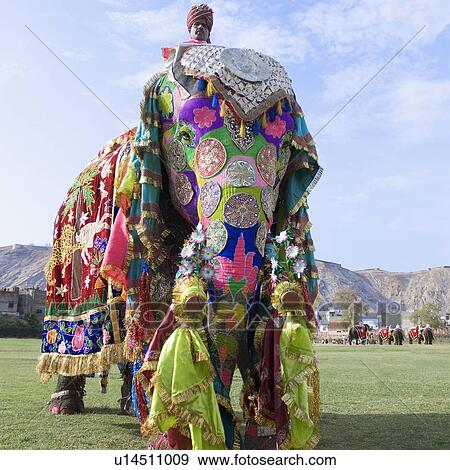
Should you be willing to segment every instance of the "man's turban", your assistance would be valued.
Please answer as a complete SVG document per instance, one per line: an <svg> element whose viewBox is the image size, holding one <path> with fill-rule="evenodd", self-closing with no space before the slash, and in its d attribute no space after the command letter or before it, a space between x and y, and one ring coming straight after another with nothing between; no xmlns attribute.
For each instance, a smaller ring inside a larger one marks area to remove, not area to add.
<svg viewBox="0 0 450 470"><path fill-rule="evenodd" d="M198 5L193 5L189 11L187 18L187 27L190 32L193 24L197 22L201 22L205 24L209 31L211 31L213 24L213 11L208 5L204 4Z"/></svg>

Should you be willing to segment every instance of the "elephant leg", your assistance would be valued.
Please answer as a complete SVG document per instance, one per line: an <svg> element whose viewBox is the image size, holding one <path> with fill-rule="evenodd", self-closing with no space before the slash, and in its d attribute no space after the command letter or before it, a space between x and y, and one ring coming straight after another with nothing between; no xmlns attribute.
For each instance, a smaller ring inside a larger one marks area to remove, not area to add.
<svg viewBox="0 0 450 470"><path fill-rule="evenodd" d="M256 398L260 384L259 371L259 362L262 352L262 345L251 353L248 340L249 332L242 337L238 353L237 365L240 371L243 381L241 396L241 400L245 424L245 449L260 450L271 450L276 448L275 433L271 427L259 424L255 421L254 416L255 408L257 407ZM257 357L252 356L255 352ZM264 321L261 325L266 325Z"/></svg>
<svg viewBox="0 0 450 470"><path fill-rule="evenodd" d="M68 376L58 375L58 380L55 392L51 395L50 406L50 410L52 414L71 414L84 412L84 404L83 397L85 394L85 376L82 375L70 377Z"/></svg>
<svg viewBox="0 0 450 470"><path fill-rule="evenodd" d="M239 366L245 385L250 373L246 337L246 327L245 308L243 303L232 304L229 298L223 298L208 304L207 338L211 361L216 372L217 378L214 383L216 394L220 398L219 407L225 431L226 445L229 449L239 444L240 438L238 424L231 406L230 394L234 374L239 361Z"/></svg>
<svg viewBox="0 0 450 470"><path fill-rule="evenodd" d="M118 364L119 369L121 373L122 381L121 391L120 406L120 410L122 414L127 414L134 415L132 404L131 392L132 382L132 363L127 363L125 364Z"/></svg>
<svg viewBox="0 0 450 470"><path fill-rule="evenodd" d="M107 393L109 371L105 370L105 371L100 372L100 379L101 393Z"/></svg>

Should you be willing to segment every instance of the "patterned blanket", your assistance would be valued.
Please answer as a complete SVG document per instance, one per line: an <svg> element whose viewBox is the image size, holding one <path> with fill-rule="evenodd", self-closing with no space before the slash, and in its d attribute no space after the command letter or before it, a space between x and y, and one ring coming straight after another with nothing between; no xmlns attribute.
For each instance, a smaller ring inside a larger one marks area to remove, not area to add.
<svg viewBox="0 0 450 470"><path fill-rule="evenodd" d="M104 146L75 180L58 212L54 225L52 253L45 269L47 284L47 303L42 332L42 353L37 369L44 381L57 372L67 375L87 374L106 368L110 363L122 360L123 352L125 301L100 275L110 237L111 229L117 217L118 209L114 203L115 181L120 169L125 165L131 148L130 141L135 131L130 131L114 139Z"/></svg>

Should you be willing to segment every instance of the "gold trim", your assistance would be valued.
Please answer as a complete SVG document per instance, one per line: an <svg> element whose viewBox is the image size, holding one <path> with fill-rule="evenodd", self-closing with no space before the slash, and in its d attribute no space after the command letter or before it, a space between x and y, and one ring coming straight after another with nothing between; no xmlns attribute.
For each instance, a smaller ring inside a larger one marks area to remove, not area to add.
<svg viewBox="0 0 450 470"><path fill-rule="evenodd" d="M36 366L36 370L43 382L47 382L53 375L58 374L69 376L84 375L100 372L109 368L110 364L115 363L123 362L125 359L124 343L103 346L102 351L87 355L64 355L56 353L42 353Z"/></svg>
<svg viewBox="0 0 450 470"><path fill-rule="evenodd" d="M113 329L114 343L116 344L121 342L119 323L118 316L118 309L116 309L112 304L110 307L110 312L109 310L112 325Z"/></svg>

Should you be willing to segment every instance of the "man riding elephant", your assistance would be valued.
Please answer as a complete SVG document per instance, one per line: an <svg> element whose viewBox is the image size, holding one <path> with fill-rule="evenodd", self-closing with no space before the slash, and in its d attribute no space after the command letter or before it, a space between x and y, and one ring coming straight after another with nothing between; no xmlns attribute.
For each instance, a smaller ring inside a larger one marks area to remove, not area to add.
<svg viewBox="0 0 450 470"><path fill-rule="evenodd" d="M139 364L135 382L136 407L151 447L179 449L213 449L261 446L257 439L266 436L265 445L274 448L312 448L318 442L319 379L311 340L316 327L312 305L317 295L317 274L306 199L322 174L315 148L285 69L272 58L248 49L230 49L209 44L209 33L212 26L212 12L205 4L191 8L187 23L192 40L163 50L167 70L152 77L145 87L138 128L127 134L112 168L114 182L107 193L111 198L111 214L102 261L95 280L107 287L103 313L97 322L102 329L110 322L113 300L126 299L126 315L117 315L117 343L126 345L110 362L125 357ZM245 439L240 436L239 422L230 402L230 391L236 366L243 377L242 400L246 422ZM87 370L107 363L103 351L108 343L98 341L98 357L84 361ZM88 328L92 318L85 312L74 328ZM63 361L56 360L52 372L66 373ZM85 373L82 366L70 371ZM84 261L92 259L88 248Z"/></svg>

